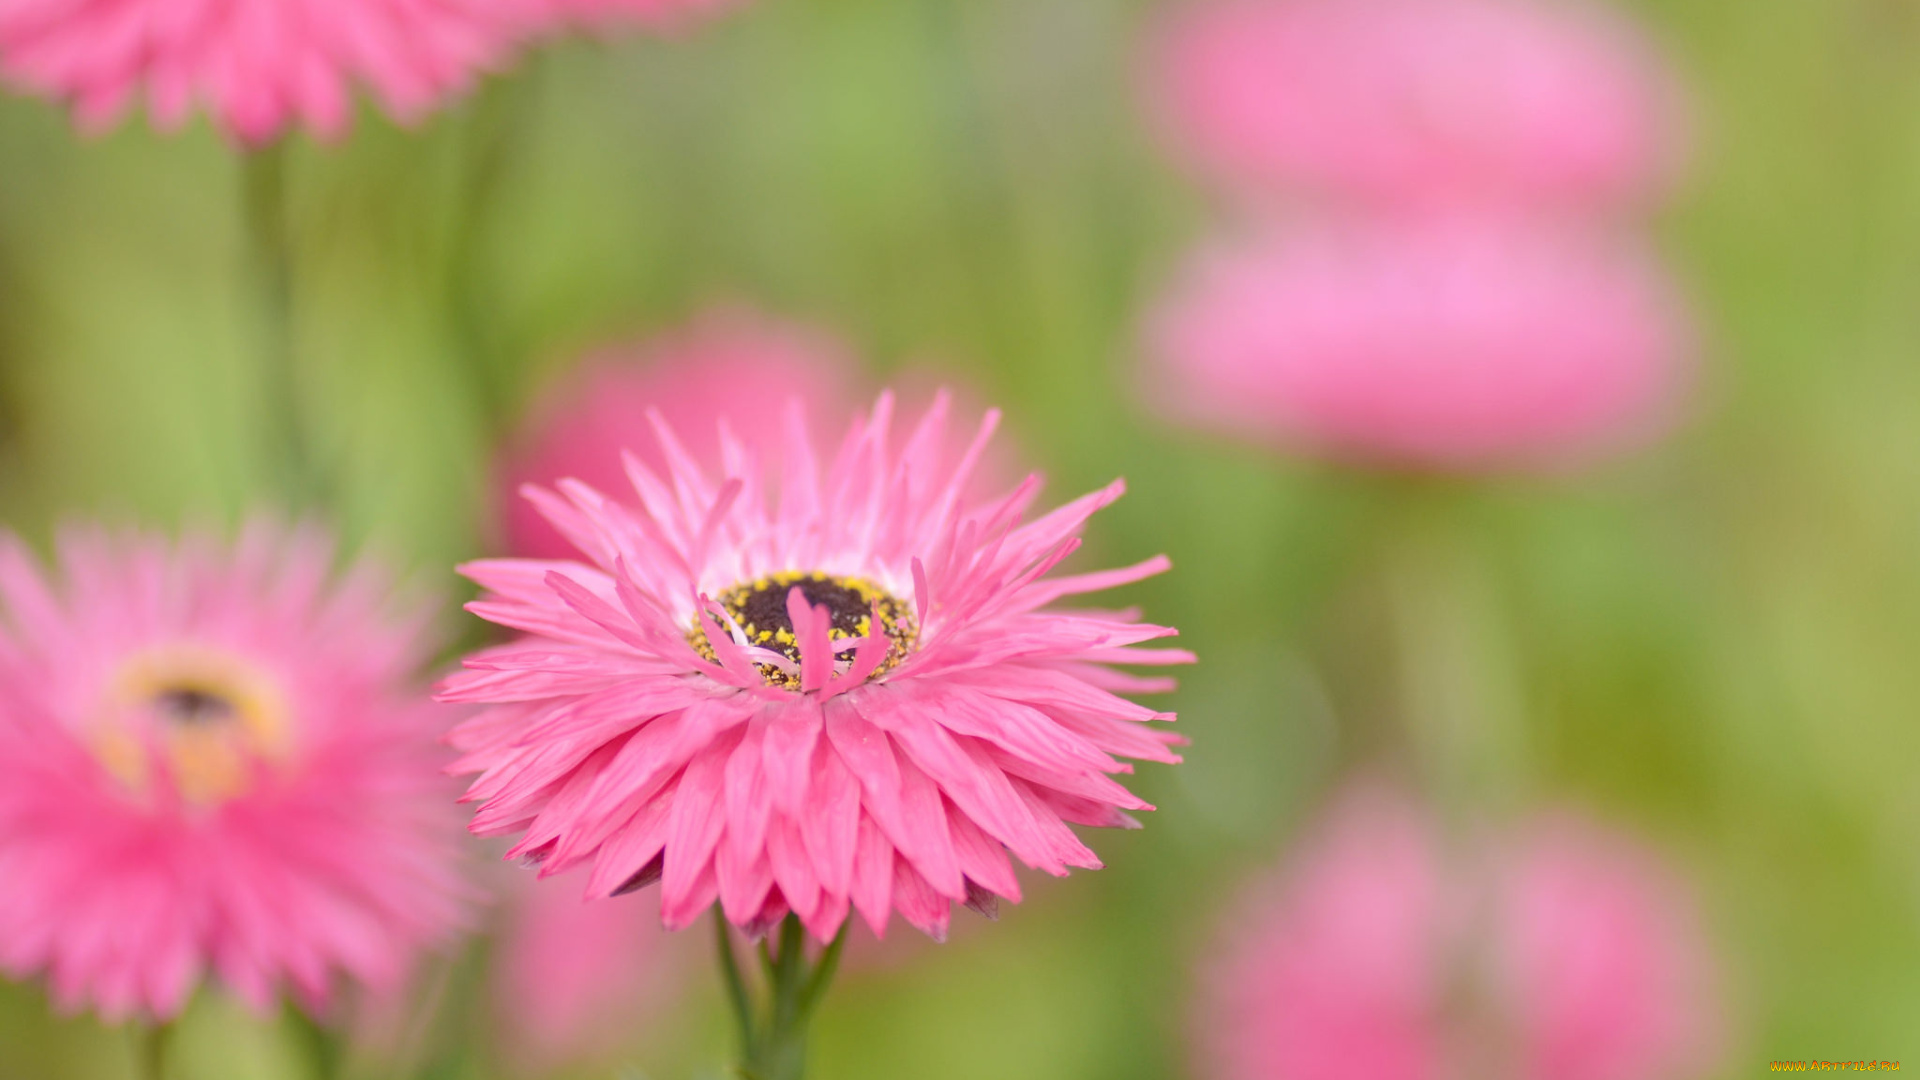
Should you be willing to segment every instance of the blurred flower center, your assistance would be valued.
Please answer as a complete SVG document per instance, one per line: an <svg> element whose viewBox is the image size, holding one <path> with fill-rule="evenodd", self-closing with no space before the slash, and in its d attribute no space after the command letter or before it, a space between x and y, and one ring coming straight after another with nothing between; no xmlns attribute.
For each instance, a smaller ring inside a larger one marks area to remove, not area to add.
<svg viewBox="0 0 1920 1080"><path fill-rule="evenodd" d="M143 795L166 783L186 803L203 806L221 803L245 793L263 768L285 761L291 738L287 706L278 684L258 667L233 654L198 646L167 646L139 652L121 664L110 681L92 739L94 750L109 772L130 790Z"/></svg>
<svg viewBox="0 0 1920 1080"><path fill-rule="evenodd" d="M154 707L171 722L184 725L214 724L231 721L236 713L233 703L217 693L194 687L180 687L162 691L153 698Z"/></svg>
<svg viewBox="0 0 1920 1080"><path fill-rule="evenodd" d="M825 608L829 616L828 638L839 670L853 666L855 652L877 632L888 640L887 656L872 673L874 677L896 667L913 651L919 629L909 606L885 590L863 578L788 571L732 586L715 597L726 616L727 629L736 643L744 648L769 685L796 690L801 687L801 649L789 608L790 593L796 588L814 608ZM688 637L695 650L710 662L719 660L703 626L697 620Z"/></svg>

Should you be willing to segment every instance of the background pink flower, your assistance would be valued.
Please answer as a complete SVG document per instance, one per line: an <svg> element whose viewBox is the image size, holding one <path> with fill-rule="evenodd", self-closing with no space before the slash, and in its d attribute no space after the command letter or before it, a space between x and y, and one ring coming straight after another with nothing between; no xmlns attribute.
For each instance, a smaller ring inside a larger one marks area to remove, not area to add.
<svg viewBox="0 0 1920 1080"><path fill-rule="evenodd" d="M1207 968L1199 1006L1203 1076L1211 1080L1438 1080L1441 1036L1436 1024L1448 906L1443 870L1425 826L1411 808L1380 791L1351 794L1321 833L1307 841L1287 878L1259 886L1230 916L1220 957Z"/></svg>
<svg viewBox="0 0 1920 1080"><path fill-rule="evenodd" d="M680 327L633 345L597 350L555 381L542 396L497 472L507 547L514 554L538 558L572 558L576 551L520 492L525 484L551 485L569 477L615 494L629 487L620 456L629 450L656 471L668 468L649 416L655 410L668 422L697 461L712 468L720 464L718 433L722 419L747 448L763 455L779 453L786 428L785 410L796 401L815 430L843 425L869 393L869 378L848 344L827 331L737 307L715 307ZM925 367L904 372L899 381L904 405L918 409L945 391L960 411L981 411L971 388L953 385L952 373ZM968 494L983 497L1002 490L1018 479L1012 454L1001 437L985 451ZM964 451L966 434L955 432L952 452Z"/></svg>
<svg viewBox="0 0 1920 1080"><path fill-rule="evenodd" d="M1384 225L1329 226L1276 233L1203 251L1152 319L1148 394L1153 406L1175 418L1272 444L1394 465L1447 469L1547 465L1624 447L1659 430L1688 374L1689 335L1662 269L1633 248L1592 234L1482 217Z"/></svg>
<svg viewBox="0 0 1920 1080"><path fill-rule="evenodd" d="M1280 190L1398 205L1473 202L1595 208L1643 198L1666 176L1676 143L1675 98L1669 80L1630 26L1594 7L1558 0L1222 0L1191 3L1176 11L1153 40L1153 107L1169 140L1194 168L1236 190Z"/></svg>
<svg viewBox="0 0 1920 1080"><path fill-rule="evenodd" d="M656 1021L686 973L678 942L659 926L657 900L645 899L636 903L595 903L582 896L579 879L536 885L529 875L515 873L506 888L492 982L497 1020L507 1033L511 1055L524 1069L539 1074L565 1062L598 1060L634 1042Z"/></svg>
<svg viewBox="0 0 1920 1080"><path fill-rule="evenodd" d="M81 127L94 131L110 125L141 95L160 128L181 126L196 106L203 106L229 135L246 145L263 145L298 124L329 140L343 135L352 117L352 90L365 85L395 119L410 123L469 86L478 73L500 62L514 44L515 30L499 0L0 0L0 71L17 86L69 102Z"/></svg>
<svg viewBox="0 0 1920 1080"><path fill-rule="evenodd" d="M1529 1080L1624 1080L1706 1074L1718 1042L1720 1019L1711 1004L1717 997L1710 964L1682 886L1667 867L1630 841L1572 817L1537 822L1503 857L1503 928L1498 964L1507 1002L1523 1037L1521 1060Z"/></svg>
<svg viewBox="0 0 1920 1080"><path fill-rule="evenodd" d="M1285 877L1257 887L1223 928L1219 958L1204 969L1196 1022L1204 1080L1318 1080L1362 1075L1370 1080L1442 1080L1466 1076L1531 1080L1670 1080L1703 1074L1719 1048L1719 1009L1705 947L1684 891L1657 858L1630 840L1570 817L1544 819L1515 835L1450 856L1417 805L1380 790L1364 789L1348 794L1307 841Z"/></svg>
<svg viewBox="0 0 1920 1080"><path fill-rule="evenodd" d="M318 536L255 526L235 544L82 531L61 538L58 579L43 574L17 539L0 539L0 881L0 968L20 978L44 973L55 1001L67 1009L90 1005L106 1017L170 1018L182 1008L204 971L213 973L257 1010L267 1010L283 985L309 1007L324 1007L336 975L381 990L396 986L421 948L460 927L465 889L458 872L457 827L448 814L438 740L447 712L429 703L412 681L427 651L419 615L391 616L391 591L368 564L330 582L331 546Z"/></svg>
<svg viewBox="0 0 1920 1080"><path fill-rule="evenodd" d="M732 307L709 311L686 326L633 347L597 352L555 383L538 404L501 470L503 510L508 548L515 554L536 558L572 558L576 551L519 491L525 483L549 485L568 477L610 493L628 488L621 453L629 450L655 470L667 467L647 414L654 409L674 428L698 461L718 463L718 421L724 416L734 434L757 453L777 452L785 430L783 411L797 400L810 422L834 428L851 414L860 369L847 346L823 332Z"/></svg>

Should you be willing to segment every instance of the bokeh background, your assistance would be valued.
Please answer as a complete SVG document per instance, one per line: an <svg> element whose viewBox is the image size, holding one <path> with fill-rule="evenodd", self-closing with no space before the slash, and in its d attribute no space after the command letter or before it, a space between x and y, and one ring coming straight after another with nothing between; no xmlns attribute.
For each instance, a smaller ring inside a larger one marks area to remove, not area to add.
<svg viewBox="0 0 1920 1080"><path fill-rule="evenodd" d="M1134 395L1142 314L1213 212L1157 147L1138 105L1139 36L1154 7L1138 0L766 0L681 38L561 42L413 132L367 114L344 146L295 145L290 160L302 405L334 477L340 526L448 595L447 637L472 636L450 566L498 542L493 447L534 393L586 347L674 326L716 301L740 302L843 334L877 375L934 368L1008 411L1012 437L1063 497L1124 474L1133 493L1094 524L1085 563L1117 564L1169 552L1177 571L1127 593L1201 655L1173 704L1192 743L1186 765L1142 767L1134 786L1158 807L1143 831L1097 836L1106 871L1043 882L991 927L961 912L953 942L868 949L837 986L818 1024L813 1073L822 1078L1159 1078L1188 1069L1191 972L1239 883L1271 866L1349 769L1395 769L1409 679L1440 669L1435 707L1493 717L1505 769L1480 792L1490 804L1572 803L1639 832L1672 856L1698 888L1735 1018L1722 1076L1747 1076L1779 1058L1920 1060L1920 181L1920 4L1907 0L1643 0L1629 4L1686 82L1694 146L1685 181L1654 227L1700 321L1704 373L1679 432L1654 448L1569 476L1467 480L1391 478L1250 449L1155 421ZM210 127L158 138L138 122L85 141L42 102L0 100L0 520L39 543L63 517L228 522L273 492L273 434L249 348L235 156ZM364 1049L354 1067L369 1076L500 1077L509 1063L489 1049L488 943L481 938L427 977L436 1009L409 1005L401 1053ZM701 935L667 993L611 1057L556 1076L720 1077L730 1040ZM125 1033L49 1013L33 987L0 984L0 1077L40 1080L131 1075ZM180 1077L300 1077L295 1035L204 993L179 1034ZM1394 653L1385 591L1405 572L1421 574L1423 659Z"/></svg>

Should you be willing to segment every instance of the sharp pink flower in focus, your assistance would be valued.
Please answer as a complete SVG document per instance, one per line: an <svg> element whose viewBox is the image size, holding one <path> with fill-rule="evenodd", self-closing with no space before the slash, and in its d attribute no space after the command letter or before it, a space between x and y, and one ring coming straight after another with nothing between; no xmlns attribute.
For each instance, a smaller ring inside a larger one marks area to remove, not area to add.
<svg viewBox="0 0 1920 1080"><path fill-rule="evenodd" d="M1418 808L1384 791L1351 792L1305 845L1286 876L1257 886L1224 929L1218 957L1205 968L1196 1020L1203 1080L1441 1080L1467 1076L1509 1080L1678 1080L1707 1073L1720 1046L1720 1010L1707 951L1684 891L1658 859L1630 840L1571 817L1553 818L1451 858Z"/></svg>
<svg viewBox="0 0 1920 1080"><path fill-rule="evenodd" d="M493 706L455 732L480 835L525 834L511 853L550 875L589 865L589 893L605 897L660 881L664 923L682 929L717 901L729 920L753 933L794 912L817 939L831 939L854 909L879 933L894 913L939 938L955 902L984 909L1021 895L1010 857L1054 875L1101 864L1068 825L1126 826L1145 804L1114 780L1130 758L1173 763L1175 736L1151 723L1174 718L1116 695L1170 689L1170 680L1122 674L1111 665L1189 663L1189 653L1134 647L1175 633L1125 612L1058 609L1060 600L1141 580L1168 569L1164 557L1116 570L1054 577L1090 516L1122 494L1120 482L1025 522L1040 490L1037 476L997 499L968 499L969 478L999 419L990 412L963 454L952 454L943 396L901 441L892 432L892 397L887 394L823 460L794 411L779 449L759 460L743 440L723 430L718 473L702 468L661 422L664 474L628 455L634 509L576 481L527 492L587 561L487 560L463 568L490 593L470 609L527 637L471 656L441 698Z"/></svg>
<svg viewBox="0 0 1920 1080"><path fill-rule="evenodd" d="M1264 443L1388 465L1457 470L1555 466L1634 446L1663 429L1690 374L1690 336L1677 298L1661 267L1633 246L1595 235L1508 220L1477 218L1387 225L1338 225L1281 232L1203 251L1150 322L1147 391L1152 405L1173 418Z"/></svg>
<svg viewBox="0 0 1920 1080"><path fill-rule="evenodd" d="M498 1022L508 1034L512 1057L527 1071L542 1075L561 1063L603 1060L635 1041L667 1005L678 973L685 967L672 940L640 905L584 902L578 890L533 884L532 879L516 873L504 899L505 924L498 939L498 958L492 981Z"/></svg>
<svg viewBox="0 0 1920 1080"><path fill-rule="evenodd" d="M419 616L392 617L386 583L368 564L331 581L332 547L316 534L255 525L231 546L200 538L173 544L153 536L82 531L61 538L57 578L44 574L17 539L0 539L0 881L0 968L20 978L42 973L62 1008L92 1007L105 1017L164 1021L179 1013L204 974L214 975L256 1009L267 1010L283 988L318 1010L341 975L380 991L398 984L421 949L460 928L466 892L458 872L457 828L445 810L438 737L446 716L410 683L426 653Z"/></svg>
<svg viewBox="0 0 1920 1080"><path fill-rule="evenodd" d="M266 144L297 125L325 139L341 138L351 122L355 88L371 89L385 111L401 123L414 122L472 84L478 74L502 62L519 36L504 0L0 0L0 72L15 86L70 103L81 128L98 131L112 124L142 96L160 128L175 129L201 106L229 136L248 147Z"/></svg>
<svg viewBox="0 0 1920 1080"><path fill-rule="evenodd" d="M655 410L682 436L694 459L711 466L719 463L718 422L724 416L741 442L763 456L779 452L785 432L784 415L791 401L799 401L810 423L839 426L853 413L858 366L849 349L829 334L739 309L725 308L706 312L685 327L631 348L605 350L590 356L543 397L502 470L507 548L519 556L560 559L573 557L575 549L533 504L515 495L527 483L549 485L570 477L606 493L627 487L621 454L630 451L657 473L668 467L647 416Z"/></svg>
<svg viewBox="0 0 1920 1080"><path fill-rule="evenodd" d="M1639 201L1660 187L1677 155L1676 91L1654 53L1620 17L1583 4L1553 0L1221 0L1191 3L1177 10L1152 41L1151 103L1170 142L1194 168L1241 192L1277 191L1400 206L1477 203L1588 209Z"/></svg>

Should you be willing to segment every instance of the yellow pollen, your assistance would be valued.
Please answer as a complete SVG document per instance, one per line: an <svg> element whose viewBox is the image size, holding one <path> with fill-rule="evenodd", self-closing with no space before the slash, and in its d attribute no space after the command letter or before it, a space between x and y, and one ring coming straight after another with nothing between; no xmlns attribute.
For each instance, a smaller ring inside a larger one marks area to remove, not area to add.
<svg viewBox="0 0 1920 1080"><path fill-rule="evenodd" d="M840 654L839 643L872 636L876 610L882 631L889 640L889 653L870 677L876 677L896 667L910 654L917 640L918 628L910 607L868 579L811 572L788 571L760 577L727 589L713 598L741 631L748 645L777 653L797 665L802 656L787 605L790 591L797 586L811 605L828 609L830 620L828 638L834 644L841 668L851 663L852 649ZM801 676L768 662L755 665L769 686L800 690ZM687 638L701 657L718 664L718 656L697 616Z"/></svg>

